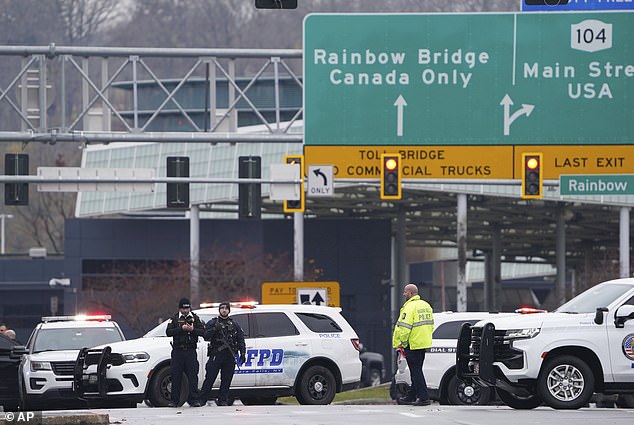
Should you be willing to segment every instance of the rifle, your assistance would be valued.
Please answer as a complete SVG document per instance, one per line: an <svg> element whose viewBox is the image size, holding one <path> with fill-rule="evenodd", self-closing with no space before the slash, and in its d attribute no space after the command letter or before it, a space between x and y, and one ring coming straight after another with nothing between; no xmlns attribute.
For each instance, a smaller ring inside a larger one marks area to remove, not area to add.
<svg viewBox="0 0 634 425"><path fill-rule="evenodd" d="M236 354L229 343L228 342L228 337L226 334L225 329L221 324L220 326L220 330L223 344L219 347L218 346L217 352L219 352L224 348L226 347L236 361L236 365L238 369L239 370L240 370L239 359L236 359Z"/></svg>

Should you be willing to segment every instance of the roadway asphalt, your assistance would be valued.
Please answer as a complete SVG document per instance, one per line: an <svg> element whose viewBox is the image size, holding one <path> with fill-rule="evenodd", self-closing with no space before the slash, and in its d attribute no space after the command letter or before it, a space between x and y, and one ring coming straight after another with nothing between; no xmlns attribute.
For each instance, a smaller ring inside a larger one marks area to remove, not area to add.
<svg viewBox="0 0 634 425"><path fill-rule="evenodd" d="M83 415L82 425L100 424L145 425L172 425L176 423L185 423L189 425L208 425L215 422L224 425L374 425L399 423L445 425L554 425L578 425L582 423L608 425L631 425L634 409L612 409L586 408L577 410L559 411L544 407L531 410L514 410L504 406L442 406L434 404L430 406L422 407L388 405L339 405L317 406L281 405L271 406L231 406L227 407L207 406L199 408L150 408L140 405L135 409L109 409L86 411L45 412L42 424L80 424L72 418ZM1 425L13 425L19 422L0 421ZM68 422L60 422L54 418L66 417ZM108 421L103 423L104 415ZM93 417L92 421L86 415Z"/></svg>

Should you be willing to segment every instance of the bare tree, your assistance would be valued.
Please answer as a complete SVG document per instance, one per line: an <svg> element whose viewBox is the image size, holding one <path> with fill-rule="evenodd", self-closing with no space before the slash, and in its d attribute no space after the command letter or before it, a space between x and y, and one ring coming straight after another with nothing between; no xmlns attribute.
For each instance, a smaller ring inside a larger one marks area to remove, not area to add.
<svg viewBox="0 0 634 425"><path fill-rule="evenodd" d="M14 252L25 252L28 248L36 246L46 248L49 253L63 253L64 219L74 217L76 193L44 192L37 192L36 185L29 185L29 206L4 207L6 211L14 215L14 220L9 221L7 225L7 232L11 237L7 238L9 251ZM19 144L7 145L5 152L20 152L29 154L31 174L35 175L37 166L54 166L61 167L73 164L78 164L78 150L66 145L62 147L57 147L54 153L50 153L51 147L44 147L37 144L29 144L22 149L18 149Z"/></svg>
<svg viewBox="0 0 634 425"><path fill-rule="evenodd" d="M117 0L55 0L55 6L64 34L64 42L73 45L85 44L95 40L99 36L99 32L110 23L118 18L118 14L121 2Z"/></svg>
<svg viewBox="0 0 634 425"><path fill-rule="evenodd" d="M100 276L84 277L83 287L80 294L80 306L82 311L104 311L112 314L113 318L131 329L134 335L141 335L160 320L165 319L175 312L175 306L178 299L189 294L189 261L185 259L140 262L130 261L128 265L121 265ZM221 301L260 300L261 292L261 283L267 281L285 281L292 280L292 266L287 254L262 253L262 246L245 243L239 243L231 248L215 245L201 252L200 272L201 300L206 301ZM307 280L317 280L321 272L310 258L305 274Z"/></svg>

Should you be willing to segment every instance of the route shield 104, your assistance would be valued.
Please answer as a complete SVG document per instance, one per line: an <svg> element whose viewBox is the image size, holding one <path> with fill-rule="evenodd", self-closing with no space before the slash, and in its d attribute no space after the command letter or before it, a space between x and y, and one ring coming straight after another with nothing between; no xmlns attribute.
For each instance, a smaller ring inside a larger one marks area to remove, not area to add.
<svg viewBox="0 0 634 425"><path fill-rule="evenodd" d="M307 16L304 26L305 145L399 145L403 146L448 145L623 145L634 142L634 104L631 100L634 82L634 12L585 12L575 13L425 14L328 14Z"/></svg>

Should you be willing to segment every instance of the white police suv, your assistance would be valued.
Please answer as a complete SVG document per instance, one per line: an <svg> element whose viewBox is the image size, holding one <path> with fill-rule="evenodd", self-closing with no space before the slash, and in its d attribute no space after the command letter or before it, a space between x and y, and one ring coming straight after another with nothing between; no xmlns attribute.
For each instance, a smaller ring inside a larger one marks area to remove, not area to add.
<svg viewBox="0 0 634 425"><path fill-rule="evenodd" d="M503 317L484 320L472 326L464 326L458 340L457 369L458 376L474 380L485 386L494 387L502 401L511 407L521 409L535 408L543 403L555 409L575 409L585 406L591 399L593 393L634 395L634 278L627 278L604 282L590 288L550 313L534 314L510 318Z"/></svg>
<svg viewBox="0 0 634 425"><path fill-rule="evenodd" d="M231 318L244 329L246 346L246 362L236 368L231 387L231 397L240 398L243 404L274 404L277 397L294 395L301 404L330 404L336 393L359 386L361 371L358 336L341 314L340 308L304 305L258 305L254 303L232 303ZM86 398L123 397L136 402L144 401L151 406L167 406L170 401L171 387L170 359L171 355L171 339L165 335L167 320L141 338L112 344L99 350L87 350L79 356L75 373L75 388L79 396ZM199 387L204 379L208 343L201 338L198 343ZM218 314L218 308L213 306L194 311L206 323ZM181 404L187 399L188 385L184 376L181 391ZM219 378L214 384L212 396L216 395L219 384Z"/></svg>
<svg viewBox="0 0 634 425"><path fill-rule="evenodd" d="M432 336L432 347L427 349L423 369L430 398L443 404L464 405L485 405L495 399L495 392L486 386L481 386L471 380L461 380L456 377L456 350L459 333L463 324L468 323L472 325L481 320L516 315L514 313L465 312L440 312L434 314L434 330ZM411 385L411 378L407 362L400 351L397 356L397 370L394 377L397 391L400 395L405 396Z"/></svg>
<svg viewBox="0 0 634 425"><path fill-rule="evenodd" d="M26 345L26 354L22 356L18 375L20 398L20 404L24 410L38 410L43 408L47 409L78 401L73 389L74 368L78 354L83 347L89 347L117 342L125 340L123 333L117 324L107 315L97 315L93 316L65 316L43 317L41 322L34 329Z"/></svg>

